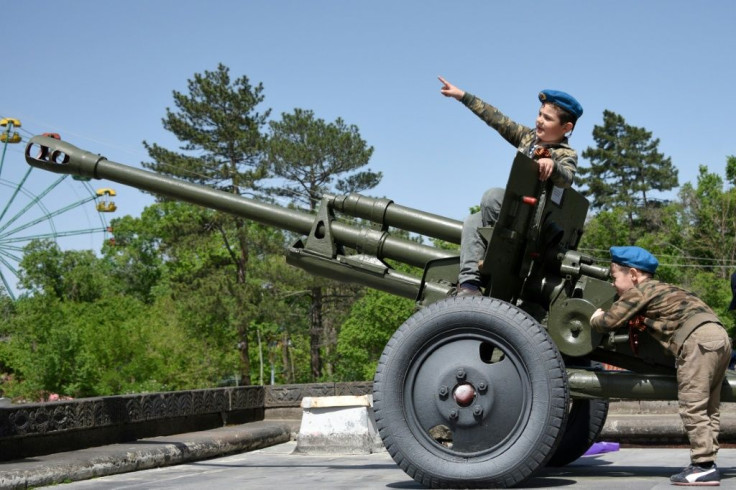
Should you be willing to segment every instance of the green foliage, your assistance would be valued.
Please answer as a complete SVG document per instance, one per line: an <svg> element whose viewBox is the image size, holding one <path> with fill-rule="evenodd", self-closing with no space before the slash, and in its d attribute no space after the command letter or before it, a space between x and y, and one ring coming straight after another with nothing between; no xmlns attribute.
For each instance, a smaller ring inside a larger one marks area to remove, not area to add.
<svg viewBox="0 0 736 490"><path fill-rule="evenodd" d="M585 232L582 237L580 247L586 249L591 249L597 252L602 252L607 254L610 246L616 244L628 243L630 227L625 212L622 208L616 208L610 211L601 211L588 220L585 226Z"/></svg>
<svg viewBox="0 0 736 490"><path fill-rule="evenodd" d="M11 322L9 340L6 347L8 362L13 369L14 383L5 395L34 399L51 392L74 397L121 393L140 390L136 380L147 379L155 369L143 355L154 332L146 330L140 303L132 297L116 296L89 303L63 301L47 294L19 299L17 313Z"/></svg>
<svg viewBox="0 0 736 490"><path fill-rule="evenodd" d="M313 211L324 193L332 192L333 188L341 193L358 192L375 187L380 181L382 174L368 170L357 171L368 163L373 151L360 136L358 129L355 125L347 125L340 117L333 123L327 123L323 120L315 117L311 110L295 109L292 114L282 114L282 120L270 122L269 162L274 175L286 181L277 187L269 187L270 194L287 197L290 201L304 204Z"/></svg>
<svg viewBox="0 0 736 490"><path fill-rule="evenodd" d="M213 340L206 332L194 331L191 324L186 322L186 316L181 310L181 301L170 296L161 296L151 310L150 327L157 335L149 345L151 357L156 362L157 372L152 380L164 386L169 390L176 390L214 387L225 377L240 372L239 358L235 337L231 331L230 338Z"/></svg>
<svg viewBox="0 0 736 490"><path fill-rule="evenodd" d="M707 166L701 166L696 185L685 183L679 193L680 200L661 207L657 211L655 228L645 232L639 228L632 228L628 221L625 207L617 207L609 211L600 211L589 220L580 247L608 259L608 249L611 245L634 244L648 249L660 259L657 278L663 281L673 283L692 291L704 300L719 316L724 325L733 330L735 316L727 311L731 298L729 277L736 266L736 188L725 188L723 179L716 173L709 172ZM734 157L727 157L726 173L736 165Z"/></svg>
<svg viewBox="0 0 736 490"><path fill-rule="evenodd" d="M646 205L648 192L652 190L665 191L677 186L677 169L673 167L671 159L658 152L659 139L652 140L652 133L642 128L628 125L622 116L607 110L603 114L603 126L594 126L593 137L597 144L597 148L588 148L581 155L591 160L591 167L580 169L580 182L588 187L584 194L593 197L593 208L609 209L618 205L628 209L637 205L637 196L641 204Z"/></svg>
<svg viewBox="0 0 736 490"><path fill-rule="evenodd" d="M723 279L720 274L709 271L697 271L690 279L688 287L713 309L725 326L733 334L734 320L733 316L729 314L728 309L732 295L730 285L730 281Z"/></svg>
<svg viewBox="0 0 736 490"><path fill-rule="evenodd" d="M332 124L315 117L311 110L295 109L292 114L282 114L282 120L270 122L270 139L268 149L268 160L272 174L280 179L278 186L266 188L269 194L288 198L291 204L305 206L314 213L323 194L337 191L341 193L358 192L375 187L380 182L381 173L361 169L367 165L373 151L361 137L357 127L353 125L347 125L340 117ZM310 323L308 329L311 380L316 381L332 377L337 357L335 347L343 317L359 293L359 288L348 288L322 278L309 277L303 272L297 288L308 291Z"/></svg>
<svg viewBox="0 0 736 490"><path fill-rule="evenodd" d="M340 359L336 376L338 381L361 381L372 380L377 363L386 344L395 331L414 311L414 305L412 301L375 290L369 290L365 296L354 304L350 315L342 326L337 348Z"/></svg>
<svg viewBox="0 0 736 490"><path fill-rule="evenodd" d="M118 282L121 286L124 294L132 295L147 303L151 303L154 299L153 289L161 278L163 258L160 251L162 241L158 232L160 220L149 215L155 212L160 205L154 205L144 209L141 218L134 218L128 215L111 221L110 225L114 232L114 240L104 244L102 252L110 265L110 273Z"/></svg>
<svg viewBox="0 0 736 490"><path fill-rule="evenodd" d="M590 160L590 167L580 167L578 173L578 181L584 187L583 194L592 198L592 209L608 211L621 207L625 212L632 230L628 241L632 244L640 230L649 231L657 227L652 222L652 213L656 217L657 202L651 200L650 192L670 190L678 185L677 170L672 164L671 159L658 151L659 139L652 139L652 133L644 129L627 124L622 116L607 110L603 113L603 126L594 126L593 137L596 142L596 148L588 147L581 156Z"/></svg>
<svg viewBox="0 0 736 490"><path fill-rule="evenodd" d="M48 240L40 241L34 240L24 248L24 255L20 264L19 283L21 287L33 293L45 293L65 301L92 301L100 297L108 283L106 268L101 264L92 251L73 251L63 252L55 242Z"/></svg>
<svg viewBox="0 0 736 490"><path fill-rule="evenodd" d="M445 250L459 251L460 245L458 244L448 242L440 239L434 238L430 238L431 245L436 248L440 249Z"/></svg>
<svg viewBox="0 0 736 490"><path fill-rule="evenodd" d="M728 182L733 186L736 186L736 156L731 155L727 157L726 174Z"/></svg>
<svg viewBox="0 0 736 490"><path fill-rule="evenodd" d="M189 95L173 91L174 102L178 111L167 110L162 125L184 143L181 148L185 153L170 151L156 144L142 143L155 162L142 164L146 167L161 173L177 176L186 180L208 185L240 194L242 189L250 190L256 182L266 176L262 158L266 140L261 132L270 114L270 108L259 114L255 109L264 100L262 83L253 87L246 75L231 81L228 67L219 64L216 71L193 75L193 79L188 81Z"/></svg>
<svg viewBox="0 0 736 490"><path fill-rule="evenodd" d="M219 216L214 213L192 210L197 216L196 220L182 220L180 213L175 213L182 225L197 226L198 232L182 232L175 237L169 237L164 248L168 258L163 264L162 280L167 284L165 290L177 304L176 313L179 326L207 352L208 364L214 373L238 373L243 380L248 379L243 373L244 368L250 376L252 361L238 358L238 352L243 353L252 339L248 325L259 316L264 280L263 275L271 261L268 257L282 251L283 237L280 232L254 224L243 224L249 238L250 252L260 260L248 261L243 275L230 254L228 249L222 246L223 240L230 242L237 252L237 230L216 224Z"/></svg>
<svg viewBox="0 0 736 490"><path fill-rule="evenodd" d="M665 205L649 199L650 192L670 190L678 185L677 172L669 158L658 152L659 139L653 139L650 131L626 124L624 118L610 111L603 111L603 125L594 127L593 136L598 147L586 149L581 156L591 159L591 167L579 169L580 181L586 188L583 193L592 198L592 207L601 211L588 221L581 246L596 252L606 251L612 245L636 244L648 249L661 259L657 278L690 289L706 301L729 328L734 324L734 317L725 310L730 300L729 278L736 261L736 189L724 189L724 180L702 164L696 185L687 182L680 190L679 201ZM725 169L728 182L736 186L736 157L728 155Z"/></svg>
<svg viewBox="0 0 736 490"><path fill-rule="evenodd" d="M724 190L723 181L719 175L708 172L707 166L701 166L696 187L688 183L682 187L680 194L684 207L684 219L687 225L688 238L692 245L690 251L691 255L708 259L723 260L733 262L736 257L736 242L733 238L736 234L736 189Z"/></svg>
<svg viewBox="0 0 736 490"><path fill-rule="evenodd" d="M689 183L683 186L680 195L683 206L684 238L687 244L687 255L695 257L696 264L702 268L689 274L688 282L694 292L698 293L719 315L724 324L732 328L734 324L734 316L726 310L731 298L730 277L736 263L736 187L725 188L723 180L719 175L712 173L703 165L700 169L696 187ZM726 166L726 173L730 181L736 162L733 156L728 156Z"/></svg>
<svg viewBox="0 0 736 490"><path fill-rule="evenodd" d="M148 306L131 296L118 295L105 298L92 303L61 302L53 298L37 296L19 300L18 313L13 320L8 341L1 352L4 364L10 367L11 382L4 386L5 396L32 400L41 399L51 392L67 396L78 397L212 387L224 372L232 372L238 366L234 349L226 350L193 336L178 326L170 314L177 311L170 301L162 300L154 306Z"/></svg>
<svg viewBox="0 0 736 490"><path fill-rule="evenodd" d="M244 76L231 81L228 68L220 63L216 71L197 74L188 83L189 95L173 91L177 112L168 109L162 125L181 141L183 153L171 151L154 144L143 143L154 162L142 163L148 168L239 195L255 192L259 181L268 176L264 158L268 138L261 132L269 117L270 109L260 113L256 109L263 101L263 85L252 86L248 78ZM169 266L171 285L187 300L186 305L192 307L187 315L188 322L201 330L203 326L199 317L209 310L208 320L212 322L211 332L226 332L215 337L219 340L232 334L240 356L239 374L245 383L250 384L249 329L253 291L248 279L252 242L244 218L210 212L197 214L182 227L173 221L178 249L177 258L182 261L178 271ZM219 236L219 246L214 239Z"/></svg>

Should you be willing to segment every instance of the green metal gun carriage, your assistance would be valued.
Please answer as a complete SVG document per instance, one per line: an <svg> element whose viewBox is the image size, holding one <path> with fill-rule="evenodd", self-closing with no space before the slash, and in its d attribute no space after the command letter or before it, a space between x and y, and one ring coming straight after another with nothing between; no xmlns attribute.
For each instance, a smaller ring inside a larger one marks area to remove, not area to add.
<svg viewBox="0 0 736 490"><path fill-rule="evenodd" d="M429 487L508 487L520 484L545 465L562 466L580 457L596 439L604 425L610 398L640 400L676 400L675 360L646 334L632 347L627 330L602 335L592 330L587 320L596 308L610 306L615 296L606 264L578 252L589 202L574 189L563 189L538 181L536 163L519 153L514 161L497 225L483 231L489 245L481 269L485 279L485 296L453 296L459 269L458 253L391 236L392 227L459 244L462 226L459 221L397 205L393 201L357 195L325 196L316 215L261 202L116 163L53 138L38 135L30 140L25 151L27 163L44 170L112 181L239 216L303 235L287 252L287 262L314 274L359 284L416 300L417 312L397 329L382 353L374 379L374 415L384 445L401 468L417 481ZM413 276L393 269L387 259L422 268L422 275ZM336 219L340 214L371 221L378 226L357 227ZM728 382L723 385L722 401L734 401L734 385ZM597 368L601 362L624 369L616 372Z"/></svg>

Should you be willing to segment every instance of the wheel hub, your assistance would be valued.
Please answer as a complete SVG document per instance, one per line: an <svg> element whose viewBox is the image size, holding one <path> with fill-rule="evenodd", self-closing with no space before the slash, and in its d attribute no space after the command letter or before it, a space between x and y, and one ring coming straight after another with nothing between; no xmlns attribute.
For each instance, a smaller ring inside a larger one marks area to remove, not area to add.
<svg viewBox="0 0 736 490"><path fill-rule="evenodd" d="M431 396L438 415L442 418L440 425L456 428L462 427L467 428L477 427L482 424L494 407L494 391L491 379L487 375L487 368L485 364L478 366L471 363L459 365L442 367L442 372L438 374L433 369L429 369L425 372L432 375L436 387L428 391L416 392L417 397L422 398L426 395ZM431 424L436 424L437 420Z"/></svg>
<svg viewBox="0 0 736 490"><path fill-rule="evenodd" d="M455 400L460 407L467 407L474 401L476 394L475 388L469 383L465 383L457 386L454 391L453 396Z"/></svg>
<svg viewBox="0 0 736 490"><path fill-rule="evenodd" d="M493 342L482 337L455 334L448 339L444 339L435 346L426 346L413 361L405 389L408 396L405 412L417 433L425 433L432 447L458 454L501 452L525 426L524 419L531 406L529 383L516 350L499 341Z"/></svg>

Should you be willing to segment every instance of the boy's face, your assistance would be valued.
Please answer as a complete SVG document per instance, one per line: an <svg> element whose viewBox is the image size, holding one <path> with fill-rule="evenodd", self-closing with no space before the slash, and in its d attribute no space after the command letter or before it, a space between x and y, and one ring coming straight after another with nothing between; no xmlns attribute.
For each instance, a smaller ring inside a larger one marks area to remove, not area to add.
<svg viewBox="0 0 736 490"><path fill-rule="evenodd" d="M563 124L561 123L557 109L553 104L545 103L540 108L536 121L536 134L538 139L544 143L556 143L562 140L567 132L572 131L573 125L571 122Z"/></svg>
<svg viewBox="0 0 736 490"><path fill-rule="evenodd" d="M632 273L633 269L623 266L611 263L610 271L613 281L613 285L619 295L635 286L634 277Z"/></svg>

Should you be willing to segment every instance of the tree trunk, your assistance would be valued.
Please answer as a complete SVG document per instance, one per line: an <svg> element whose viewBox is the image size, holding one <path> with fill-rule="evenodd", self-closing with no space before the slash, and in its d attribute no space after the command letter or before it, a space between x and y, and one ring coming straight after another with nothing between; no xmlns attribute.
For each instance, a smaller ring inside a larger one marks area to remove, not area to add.
<svg viewBox="0 0 736 490"><path fill-rule="evenodd" d="M311 290L311 305L310 332L310 364L313 381L317 381L320 377L322 372L322 361L320 352L322 328L322 287L313 287Z"/></svg>
<svg viewBox="0 0 736 490"><path fill-rule="evenodd" d="M240 364L241 384L245 386L251 385L250 368L250 364L248 348L248 340L247 335L248 333L247 322L242 322L238 327L238 331L239 341L238 346L240 357Z"/></svg>
<svg viewBox="0 0 736 490"><path fill-rule="evenodd" d="M281 345L282 349L282 361L284 372L284 379L287 384L294 383L294 369L293 364L291 358L289 347L289 336L287 330L283 333Z"/></svg>
<svg viewBox="0 0 736 490"><path fill-rule="evenodd" d="M328 379L332 380L334 375L335 369L334 361L337 342L337 330L335 327L335 317L331 317L324 323L324 349L325 353L324 358L324 369Z"/></svg>
<svg viewBox="0 0 736 490"><path fill-rule="evenodd" d="M236 284L238 291L232 291L238 299L238 310L236 314L238 321L237 329L239 338L240 364L241 377L243 384L247 386L251 384L248 334L248 328L250 321L244 313L248 311L245 303L247 270L249 258L249 248L247 227L243 220L236 219L237 234L240 247L240 254L236 256L237 279Z"/></svg>

